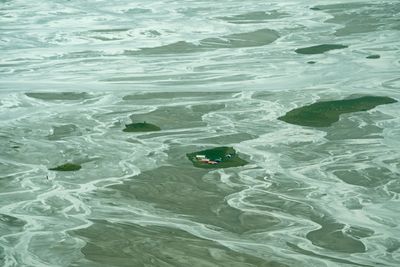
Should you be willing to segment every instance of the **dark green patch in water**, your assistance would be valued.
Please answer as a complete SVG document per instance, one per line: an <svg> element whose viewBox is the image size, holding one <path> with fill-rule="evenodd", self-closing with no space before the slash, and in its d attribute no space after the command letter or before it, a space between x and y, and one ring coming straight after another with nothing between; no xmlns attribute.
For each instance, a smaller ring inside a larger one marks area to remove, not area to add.
<svg viewBox="0 0 400 267"><path fill-rule="evenodd" d="M1 233L4 228L5 230L5 226L11 227L7 229L10 230L16 230L15 232L17 232L21 230L22 228L26 223L26 222L18 218L8 215L4 214L0 214L0 231ZM15 231L11 231L13 232Z"/></svg>
<svg viewBox="0 0 400 267"><path fill-rule="evenodd" d="M81 165L73 163L67 163L53 168L49 168L49 170L58 171L76 171L81 169Z"/></svg>
<svg viewBox="0 0 400 267"><path fill-rule="evenodd" d="M143 48L139 51L126 51L125 53L129 55L146 54L170 54L193 53L218 49L223 48L237 48L254 47L263 46L271 43L278 39L279 35L276 31L268 29L260 29L250 32L246 32L227 35L220 37L215 37L203 39L199 41L199 44L195 44L184 41L180 41L162 46L147 48Z"/></svg>
<svg viewBox="0 0 400 267"><path fill-rule="evenodd" d="M374 55L370 55L365 58L369 59L379 59L380 57L381 56L376 54Z"/></svg>
<svg viewBox="0 0 400 267"><path fill-rule="evenodd" d="M221 17L217 17L220 19L234 24L243 24L260 23L264 23L268 20L275 19L283 18L283 17L287 16L287 14L276 10L271 10L273 11L257 11L245 13L237 15Z"/></svg>
<svg viewBox="0 0 400 267"><path fill-rule="evenodd" d="M362 253L366 251L366 247L358 238L357 233L361 232L354 228L355 234L351 232L351 228L345 231L343 229L345 225L338 223L329 223L331 224L323 225L320 229L313 231L309 232L306 236L314 245L334 251L346 253ZM363 237L366 234L362 233ZM367 237L369 233L368 231Z"/></svg>
<svg viewBox="0 0 400 267"><path fill-rule="evenodd" d="M85 93L65 92L58 93L52 92L40 92L36 93L26 93L27 96L33 98L44 100L84 100L90 97L89 94Z"/></svg>
<svg viewBox="0 0 400 267"><path fill-rule="evenodd" d="M347 169L335 170L332 171L335 176L339 179L348 184L365 187L368 188L372 188L384 185L391 181L396 179L396 174L392 173L388 168L380 167L378 168L374 167L370 167L363 169L352 169L351 165L347 165Z"/></svg>
<svg viewBox="0 0 400 267"><path fill-rule="evenodd" d="M85 238L85 245L81 250L86 259L75 266L116 266L120 267L143 266L225 266L268 267L288 267L288 265L274 261L269 261L258 257L243 253L238 252L220 244L215 241L202 238L196 236L187 231L182 230L172 226L162 226L128 223L130 222L114 223L104 220L92 220L93 224L84 229L79 229L74 231L74 235Z"/></svg>
<svg viewBox="0 0 400 267"><path fill-rule="evenodd" d="M365 96L360 98L330 101L318 102L313 104L291 110L283 116L277 119L293 124L305 126L322 127L326 127L331 126L331 124L338 121L341 114L356 112L361 111L366 111L374 108L379 105L388 104L397 102L396 100L389 97Z"/></svg>
<svg viewBox="0 0 400 267"><path fill-rule="evenodd" d="M323 45L319 45L308 47L296 49L295 52L301 54L321 54L331 50L342 49L349 47L345 45L335 44L321 44Z"/></svg>
<svg viewBox="0 0 400 267"><path fill-rule="evenodd" d="M125 132L143 132L160 131L161 129L161 128L153 124L152 124L144 122L142 123L134 123L125 125L126 127L126 128L122 130Z"/></svg>
<svg viewBox="0 0 400 267"><path fill-rule="evenodd" d="M218 147L212 149L204 150L187 154L188 159L192 162L195 167L202 168L225 168L243 166L249 163L242 159L237 155L235 150L231 147ZM214 164L202 161L201 160L201 155L212 162L216 162Z"/></svg>
<svg viewBox="0 0 400 267"><path fill-rule="evenodd" d="M111 29L111 28L109 29L98 29L88 31L90 32L107 33L120 32L125 32L131 30L128 28L117 28Z"/></svg>
<svg viewBox="0 0 400 267"><path fill-rule="evenodd" d="M361 264L351 261L341 258L333 257L320 254L316 253L312 251L301 248L293 243L287 242L286 244L292 249L297 252L306 255L311 255L309 256L325 259L327 259L331 261L340 263L349 264L356 266L364 266L373 267L370 265Z"/></svg>
<svg viewBox="0 0 400 267"><path fill-rule="evenodd" d="M352 2L348 3L344 3L323 5L316 6L311 9L316 10L320 10L329 14L332 17L324 22L342 25L344 26L342 28L338 28L335 32L335 36L348 36L354 34L360 34L385 30L399 30L399 24L396 18L400 11L400 5L391 3L375 3Z"/></svg>
<svg viewBox="0 0 400 267"><path fill-rule="evenodd" d="M224 98L229 97L234 93L239 93L235 91L236 92L156 92L138 93L124 96L122 99L128 101L141 100L145 100L154 101L154 99L165 99L169 100L174 99L174 101L176 101L175 99L198 98L210 97L211 96L212 96L214 100L216 97L220 98Z"/></svg>

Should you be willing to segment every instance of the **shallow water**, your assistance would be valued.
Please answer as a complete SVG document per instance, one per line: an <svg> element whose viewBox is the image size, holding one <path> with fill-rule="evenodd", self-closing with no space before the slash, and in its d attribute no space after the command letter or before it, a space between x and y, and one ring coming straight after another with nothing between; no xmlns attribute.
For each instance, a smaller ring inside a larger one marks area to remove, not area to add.
<svg viewBox="0 0 400 267"><path fill-rule="evenodd" d="M317 128L294 125L277 119L290 110L319 101L329 101L364 95L378 95L400 100L400 4L395 1L324 1L314 5L306 0L280 1L160 1L17 1L2 0L0 8L0 266L335 266L400 266L399 196L400 190L400 103L382 105L368 111L344 114L329 127ZM222 146L232 146L248 164L240 167L214 170L196 168L186 157L187 153ZM123 132L126 124L144 121L160 126L161 131L145 133ZM299 54L294 50L325 44L348 46L315 54ZM48 169L68 162L80 164L82 169L72 172L55 172Z"/></svg>

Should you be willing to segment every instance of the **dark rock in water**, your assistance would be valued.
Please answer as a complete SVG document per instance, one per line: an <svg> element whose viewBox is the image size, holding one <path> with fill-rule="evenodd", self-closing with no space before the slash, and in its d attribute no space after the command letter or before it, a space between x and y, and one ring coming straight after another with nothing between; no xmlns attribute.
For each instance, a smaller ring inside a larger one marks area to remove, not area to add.
<svg viewBox="0 0 400 267"><path fill-rule="evenodd" d="M148 123L144 122L142 123L134 123L126 125L125 124L126 128L122 130L125 132L145 132L156 131L160 131L161 129L161 128L155 125Z"/></svg>
<svg viewBox="0 0 400 267"><path fill-rule="evenodd" d="M50 170L57 171L76 171L81 169L81 165L72 163L68 163L52 168L48 169Z"/></svg>
<svg viewBox="0 0 400 267"><path fill-rule="evenodd" d="M308 61L307 64L316 64L316 61Z"/></svg>
<svg viewBox="0 0 400 267"><path fill-rule="evenodd" d="M317 7L311 7L310 10L318 11L323 10L321 8Z"/></svg>
<svg viewBox="0 0 400 267"><path fill-rule="evenodd" d="M341 114L356 112L361 111L366 111L374 108L379 105L388 104L397 102L396 100L389 97L367 96L359 98L319 102L306 106L294 109L288 112L283 116L277 119L293 124L305 126L322 127L326 127L331 126L331 124L338 121Z"/></svg>
<svg viewBox="0 0 400 267"><path fill-rule="evenodd" d="M195 167L202 168L225 168L243 166L249 163L242 159L237 155L235 150L231 147L218 147L212 149L204 150L187 154L188 159L192 162Z"/></svg>
<svg viewBox="0 0 400 267"><path fill-rule="evenodd" d="M374 55L370 55L365 58L369 59L379 59L380 57L381 56L376 54Z"/></svg>
<svg viewBox="0 0 400 267"><path fill-rule="evenodd" d="M342 49L349 47L345 45L333 44L321 44L323 45L318 45L309 47L296 49L295 52L301 54L321 54L331 50Z"/></svg>

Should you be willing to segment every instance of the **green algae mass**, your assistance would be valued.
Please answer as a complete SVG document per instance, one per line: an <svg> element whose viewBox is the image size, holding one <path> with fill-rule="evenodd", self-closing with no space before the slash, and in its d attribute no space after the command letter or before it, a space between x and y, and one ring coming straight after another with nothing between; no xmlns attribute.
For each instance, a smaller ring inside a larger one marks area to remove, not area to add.
<svg viewBox="0 0 400 267"><path fill-rule="evenodd" d="M195 167L208 169L211 168L225 168L243 166L249 163L242 159L237 155L235 150L231 147L217 147L215 148L186 154L188 158L192 162ZM208 159L212 161L219 162L216 164L211 164L199 161L195 156L202 155Z"/></svg>
<svg viewBox="0 0 400 267"><path fill-rule="evenodd" d="M125 125L126 128L122 130L125 132L146 132L155 131L159 131L161 130L160 127L156 126L156 125L144 122L142 123L134 123Z"/></svg>
<svg viewBox="0 0 400 267"><path fill-rule="evenodd" d="M338 121L341 114L356 112L361 111L366 111L374 108L379 105L388 104L397 102L396 100L389 97L369 96L359 97L359 98L340 100L319 102L306 106L294 109L288 112L284 116L277 118L288 123L304 126L321 127L326 127L331 126L331 124Z"/></svg>
<svg viewBox="0 0 400 267"><path fill-rule="evenodd" d="M68 163L52 168L48 169L50 170L57 171L76 171L81 169L81 165L72 163Z"/></svg>
<svg viewBox="0 0 400 267"><path fill-rule="evenodd" d="M295 52L301 54L321 54L331 50L342 49L349 47L345 45L335 44L321 44L323 45L319 45L308 47L296 49Z"/></svg>

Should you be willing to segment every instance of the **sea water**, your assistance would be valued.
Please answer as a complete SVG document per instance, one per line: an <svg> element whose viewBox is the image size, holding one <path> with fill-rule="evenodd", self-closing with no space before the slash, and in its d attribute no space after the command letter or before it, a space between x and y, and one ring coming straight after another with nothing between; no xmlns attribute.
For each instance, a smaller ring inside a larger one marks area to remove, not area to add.
<svg viewBox="0 0 400 267"><path fill-rule="evenodd" d="M400 103L382 105L368 111L342 114L339 121L328 127L309 127L290 124L277 119L290 110L319 101L337 100L366 95L384 96L400 100L400 2L391 0L350 2L342 0L320 1L293 0L289 1L210 1L164 1L0 0L0 266L236 266L400 266ZM220 146L231 146L250 164L226 169L198 169L187 158L185 154ZM122 132L126 124L144 121L158 125L162 131L143 133ZM344 46L340 49L301 54L295 50L323 44ZM68 162L80 164L82 169L71 172L56 172L48 169Z"/></svg>

